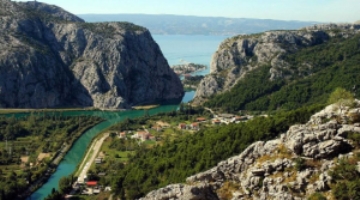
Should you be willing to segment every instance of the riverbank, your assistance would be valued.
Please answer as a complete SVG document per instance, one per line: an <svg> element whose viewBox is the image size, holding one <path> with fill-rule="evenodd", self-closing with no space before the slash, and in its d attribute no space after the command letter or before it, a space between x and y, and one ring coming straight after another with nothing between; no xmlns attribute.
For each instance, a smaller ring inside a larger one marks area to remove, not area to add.
<svg viewBox="0 0 360 200"><path fill-rule="evenodd" d="M86 175L91 165L94 161L104 141L109 135L109 133L105 133L100 139L97 139L93 141L84 158L78 170L74 175L78 177L78 179L76 182L80 183L84 183L86 178Z"/></svg>
<svg viewBox="0 0 360 200"><path fill-rule="evenodd" d="M92 107L87 107L85 108L50 108L52 109L45 108L41 109L23 108L1 108L0 110L0 114L17 114L22 113L39 112L57 112L74 111L85 111L83 110L90 111L94 111L99 110L99 109Z"/></svg>
<svg viewBox="0 0 360 200"><path fill-rule="evenodd" d="M147 110L155 108L161 106L158 104L156 105L150 105L136 106L131 107L135 110Z"/></svg>
<svg viewBox="0 0 360 200"><path fill-rule="evenodd" d="M78 168L86 153L86 151L89 147L94 138L101 133L107 132L108 128L126 119L131 119L144 116L144 111L138 110L128 110L130 111L117 112L95 111L69 111L61 113L64 116L97 116L106 120L98 124L82 134L80 138L74 142L74 144L67 153L61 161L55 171L44 185L33 193L31 196L31 200L41 200L47 197L51 192L53 188L58 189L58 185L59 181L62 177L66 177L74 173ZM176 110L178 107L177 103L176 105L163 105L148 111L149 115L154 115L158 113L164 113Z"/></svg>
<svg viewBox="0 0 360 200"><path fill-rule="evenodd" d="M44 185L55 171L58 166L58 165L63 158L80 136L93 127L102 122L103 121L97 121L99 122L94 122L88 125L87 125L81 129L75 134L75 138L71 140L66 144L64 144L60 150L53 155L47 169L46 168L46 173L42 175L40 179L34 181L34 183L28 187L22 198L27 197L28 197L35 191Z"/></svg>

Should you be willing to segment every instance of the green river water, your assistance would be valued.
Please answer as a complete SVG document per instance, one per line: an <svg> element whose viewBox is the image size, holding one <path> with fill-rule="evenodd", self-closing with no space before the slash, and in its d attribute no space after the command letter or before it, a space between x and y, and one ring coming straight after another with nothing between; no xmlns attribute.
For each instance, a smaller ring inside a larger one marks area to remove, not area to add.
<svg viewBox="0 0 360 200"><path fill-rule="evenodd" d="M132 110L130 111L121 111L117 112L105 111L61 111L62 115L67 116L97 116L101 117L105 120L87 131L74 143L72 147L65 156L58 166L55 173L51 175L47 182L40 188L31 195L28 199L35 200L41 200L50 194L53 188L58 189L58 183L61 177L67 176L74 172L77 166L81 161L86 152L87 148L90 144L93 138L99 133L113 125L127 118L134 118L142 116L146 113L142 110ZM167 106L162 106L149 110L149 114L152 115L162 112L167 112L176 110L178 107L178 105L165 105ZM18 114L19 116L24 114Z"/></svg>
<svg viewBox="0 0 360 200"><path fill-rule="evenodd" d="M146 113L142 110L121 111L117 112L107 111L93 111L86 110L82 111L61 111L61 114L65 116L97 116L101 117L106 120L93 127L80 136L78 140L74 143L72 147L67 153L58 166L55 173L51 175L47 182L40 188L33 193L27 200L42 200L50 194L53 188L58 189L58 184L61 177L67 176L74 172L77 166L82 160L82 159L85 154L87 149L91 142L94 137L104 130L117 123L127 118L134 118L142 116ZM178 109L178 105L163 105L148 111L149 115L154 115L158 113L165 112L169 112ZM195 91L185 92L182 102L187 102L192 100ZM19 117L26 114L14 114Z"/></svg>

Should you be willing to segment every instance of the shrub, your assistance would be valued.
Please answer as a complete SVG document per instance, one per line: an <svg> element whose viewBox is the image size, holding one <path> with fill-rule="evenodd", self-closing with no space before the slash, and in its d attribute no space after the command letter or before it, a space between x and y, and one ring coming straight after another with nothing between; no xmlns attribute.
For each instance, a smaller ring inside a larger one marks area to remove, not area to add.
<svg viewBox="0 0 360 200"><path fill-rule="evenodd" d="M310 200L326 200L326 197L324 196L320 193L314 193L307 199Z"/></svg>

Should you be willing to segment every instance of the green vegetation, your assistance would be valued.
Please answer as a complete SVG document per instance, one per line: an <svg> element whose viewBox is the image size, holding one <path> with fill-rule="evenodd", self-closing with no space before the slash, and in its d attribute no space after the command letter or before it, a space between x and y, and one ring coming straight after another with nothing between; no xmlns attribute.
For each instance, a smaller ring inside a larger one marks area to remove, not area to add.
<svg viewBox="0 0 360 200"><path fill-rule="evenodd" d="M310 200L327 200L327 198L320 193L314 193L307 199Z"/></svg>
<svg viewBox="0 0 360 200"><path fill-rule="evenodd" d="M116 30L113 26L108 23L79 23L80 27L84 29L86 29L94 33L99 34L105 37L112 38L114 35Z"/></svg>
<svg viewBox="0 0 360 200"><path fill-rule="evenodd" d="M336 87L341 87L349 91L353 92L355 97L360 97L359 83L360 75L360 68L359 64L360 60L360 36L358 35L349 39L337 38L332 38L328 42L311 47L302 49L295 53L287 55L284 59L291 65L290 69L283 70L283 74L286 75L287 71L292 71L291 78L279 80L270 81L269 66L263 66L247 74L245 78L238 83L229 91L219 95L212 97L205 104L205 106L222 109L226 111L249 110L276 110L280 109L287 110L295 109L305 105L311 105L317 103L326 103L330 95Z"/></svg>
<svg viewBox="0 0 360 200"><path fill-rule="evenodd" d="M46 113L39 113L32 113L25 117L15 118L14 116L10 117L0 116L0 194L5 198L0 199L15 199L19 193L24 194L27 189L30 185L38 185L48 177L54 169L54 164L61 156L61 150L65 151L85 130L101 121L99 117L64 117L50 112Z"/></svg>
<svg viewBox="0 0 360 200"><path fill-rule="evenodd" d="M344 89L342 88L336 88L332 94L331 92L328 102L330 104L334 104L342 111L346 105L350 107L354 105L354 99L353 94L352 94Z"/></svg>
<svg viewBox="0 0 360 200"><path fill-rule="evenodd" d="M79 23L79 26L90 31L94 33L99 34L105 37L112 38L116 33L116 28L114 27L118 26L127 31L144 31L147 29L146 28L127 22L108 22L106 23Z"/></svg>
<svg viewBox="0 0 360 200"><path fill-rule="evenodd" d="M331 186L333 196L337 199L343 200L352 199L360 199L360 173L358 170L357 162L360 162L360 154L358 153L357 153L352 157L339 160L338 165L332 170L330 174L334 180L335 184Z"/></svg>
<svg viewBox="0 0 360 200"><path fill-rule="evenodd" d="M185 76L183 81L182 79L182 83L184 86L185 90L187 89L192 90L198 86L200 82L204 77L205 76L199 75L195 76Z"/></svg>
<svg viewBox="0 0 360 200"><path fill-rule="evenodd" d="M116 191L118 196L128 199L135 199L145 194L151 190L164 186L171 183L184 182L186 177L205 170L215 166L218 162L243 151L247 146L256 141L261 140L268 140L287 130L289 126L295 123L305 123L311 115L322 108L324 106L318 105L299 109L287 112L280 112L274 116L266 118L262 117L258 117L246 123L232 124L225 126L220 126L209 129L202 129L195 134L186 134L174 140L165 140L162 145L157 145L152 148L144 148L140 146L130 157L126 165L115 165L115 167L110 166L106 170L113 173L105 179L107 183L112 183L113 191ZM131 125L122 123L121 128L130 128ZM163 114L162 118L170 117L173 113Z"/></svg>
<svg viewBox="0 0 360 200"><path fill-rule="evenodd" d="M205 103L205 106L210 107L217 107L221 108L226 111L229 112L236 110L244 110L248 104L251 104L254 99L262 98L260 97L264 96L269 95L273 92L278 90L285 84L284 80L268 81L270 77L269 71L270 67L268 66L264 66L259 69L254 71L245 77L246 79L241 80L233 89L220 95L215 96ZM265 109L256 109L259 110L267 110ZM254 110L253 108L249 110Z"/></svg>

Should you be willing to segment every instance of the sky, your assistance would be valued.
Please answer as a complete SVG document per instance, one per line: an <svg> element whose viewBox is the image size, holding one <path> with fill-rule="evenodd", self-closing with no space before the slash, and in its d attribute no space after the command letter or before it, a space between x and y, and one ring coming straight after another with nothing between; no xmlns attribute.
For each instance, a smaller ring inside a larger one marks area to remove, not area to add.
<svg viewBox="0 0 360 200"><path fill-rule="evenodd" d="M40 0L40 2L57 5L72 13L79 14L108 14L125 13L148 14L168 14L183 15L208 16L238 18L249 18L268 19L291 20L327 22L354 22L360 20L360 0Z"/></svg>

